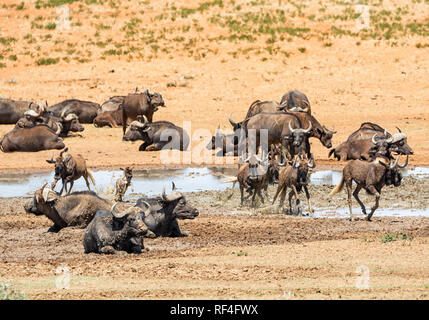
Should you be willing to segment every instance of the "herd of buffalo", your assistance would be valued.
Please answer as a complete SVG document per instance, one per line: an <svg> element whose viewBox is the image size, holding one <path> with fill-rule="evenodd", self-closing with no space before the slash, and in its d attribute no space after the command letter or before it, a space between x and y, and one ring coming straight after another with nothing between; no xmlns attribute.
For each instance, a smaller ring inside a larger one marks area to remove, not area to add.
<svg viewBox="0 0 429 320"><path fill-rule="evenodd" d="M0 142L0 149L4 152L24 151L29 152L52 149L63 149L56 159L45 160L54 165L54 181L50 187L45 183L34 195L33 200L24 207L27 212L48 217L54 223L49 231L56 232L68 226L86 227L83 239L85 253L117 253L123 251L131 253L140 253L144 247L143 238L160 236L175 237L182 236L177 219L192 219L199 215L198 210L187 203L185 196L176 190L174 183L170 194L163 193L158 197L138 199L134 206L122 203L123 197L133 178L133 167L120 168L125 174L116 181L115 203L100 197L90 189L90 180L94 186L95 181L82 156L70 153L63 140L72 132L80 132L84 130L82 123L93 123L95 127L122 127L124 141L143 140L138 151L151 151L162 150L171 141L164 138L178 136L180 143L169 147L187 151L189 145L189 135L184 129L166 121L153 121L153 114L161 107L166 107L162 95L158 93L141 92L137 90L133 93L123 96L114 96L102 104L78 100L67 100L50 107L45 103L37 103L0 99L0 124L15 124L14 128L3 136ZM413 152L407 142L407 136L398 128L398 133L390 133L375 123L365 122L340 145L332 149L332 139L336 131L321 124L311 113L310 103L306 95L296 90L284 94L279 103L275 101L256 101L251 104L244 120L237 122L229 116L232 133L222 133L219 127L205 148L212 150L219 150L216 156L239 155L238 175L228 181L240 184L241 204L245 202L245 191L253 207L257 196L264 202L263 191L268 200L268 184L278 184L272 204L279 198L281 211L288 190L289 213L300 212L299 193L303 190L306 196L309 213L313 214L308 187L310 169L317 165L311 150L310 138L315 138L325 147L330 149L329 155L343 161L349 160L345 166L339 185L331 192L330 197L337 193L346 185L351 220L353 220L352 209L352 194L369 221L379 204L381 189L386 185L400 186L402 176L399 170L408 164L408 158ZM358 195L362 188L375 197L375 203L368 214ZM84 177L89 191L71 192L74 181ZM62 188L59 193L54 190L58 180L62 180ZM407 156L403 164L398 163L400 155ZM356 188L352 190L354 180Z"/></svg>

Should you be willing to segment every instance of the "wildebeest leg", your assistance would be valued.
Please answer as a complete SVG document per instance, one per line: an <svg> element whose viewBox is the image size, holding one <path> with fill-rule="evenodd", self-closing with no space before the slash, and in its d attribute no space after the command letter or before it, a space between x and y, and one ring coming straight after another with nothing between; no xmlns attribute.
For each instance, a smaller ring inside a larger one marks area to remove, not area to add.
<svg viewBox="0 0 429 320"><path fill-rule="evenodd" d="M83 176L85 180L88 190L91 191L90 186L88 179L88 177L86 173L83 175Z"/></svg>
<svg viewBox="0 0 429 320"><path fill-rule="evenodd" d="M256 204L254 204L257 192L257 191L256 187L253 191L252 202L252 204L251 204L254 209L255 205Z"/></svg>
<svg viewBox="0 0 429 320"><path fill-rule="evenodd" d="M298 193L295 186L293 185L292 184L292 189L296 199L296 202L297 206L300 205L300 201L299 198Z"/></svg>
<svg viewBox="0 0 429 320"><path fill-rule="evenodd" d="M67 193L68 194L70 194L72 188L74 183L73 179L72 181L69 181L70 185L69 189Z"/></svg>
<svg viewBox="0 0 429 320"><path fill-rule="evenodd" d="M279 184L273 199L272 204L274 204L276 200L278 195L283 188L283 187L284 186Z"/></svg>
<svg viewBox="0 0 429 320"><path fill-rule="evenodd" d="M243 186L240 184L241 201L241 205L243 205L244 197L244 186Z"/></svg>
<svg viewBox="0 0 429 320"><path fill-rule="evenodd" d="M371 218L375 211L379 206L380 193L378 192L374 186L370 186L368 189L374 194L376 198L374 206L371 208L371 212L368 214L367 219L369 221L371 221Z"/></svg>
<svg viewBox="0 0 429 320"><path fill-rule="evenodd" d="M304 189L306 196L309 208L309 211L312 216L314 212L314 210L312 208L310 199L310 195L308 189L308 188L305 184Z"/></svg>
<svg viewBox="0 0 429 320"><path fill-rule="evenodd" d="M353 193L354 198L356 199L360 206L362 210L362 213L366 215L367 215L366 209L365 206L359 198L358 195L360 191L362 188L362 187L358 185Z"/></svg>
<svg viewBox="0 0 429 320"><path fill-rule="evenodd" d="M352 183L350 182L351 183L346 183L347 185L348 201L349 208L350 214L350 221L353 221L352 206Z"/></svg>
<svg viewBox="0 0 429 320"><path fill-rule="evenodd" d="M262 191L260 187L258 191L259 192L257 192L259 197L260 197L262 203L264 203L264 199L261 192Z"/></svg>
<svg viewBox="0 0 429 320"><path fill-rule="evenodd" d="M280 194L280 208L283 210L284 203L286 195L286 194L288 187L285 185L282 190Z"/></svg>

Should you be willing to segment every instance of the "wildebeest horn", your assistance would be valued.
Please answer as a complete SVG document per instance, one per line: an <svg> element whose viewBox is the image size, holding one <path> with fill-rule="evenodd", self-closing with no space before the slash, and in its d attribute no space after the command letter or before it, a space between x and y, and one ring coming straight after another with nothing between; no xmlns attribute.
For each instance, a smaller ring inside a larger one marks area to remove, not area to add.
<svg viewBox="0 0 429 320"><path fill-rule="evenodd" d="M310 120L309 122L309 127L303 131L305 132L303 133L309 133L310 132L312 128L312 124Z"/></svg>
<svg viewBox="0 0 429 320"><path fill-rule="evenodd" d="M288 124L290 132L292 133L295 132L296 129L293 129L291 125L291 119Z"/></svg>
<svg viewBox="0 0 429 320"><path fill-rule="evenodd" d="M232 128L237 128L238 126L238 124L232 120L232 112L229 116L229 120L230 124L234 127Z"/></svg>
<svg viewBox="0 0 429 320"><path fill-rule="evenodd" d="M172 190L173 192L176 188L175 184L172 180Z"/></svg>
<svg viewBox="0 0 429 320"><path fill-rule="evenodd" d="M313 154L311 154L311 158L308 160L307 164L309 168L315 168L316 166L316 164ZM309 164L312 163L311 165Z"/></svg>
<svg viewBox="0 0 429 320"><path fill-rule="evenodd" d="M399 127L396 126L396 127L399 132L399 133L403 133L402 132Z"/></svg>
<svg viewBox="0 0 429 320"><path fill-rule="evenodd" d="M68 151L69 149L67 146L65 149L60 152L60 156L64 155L62 154Z"/></svg>

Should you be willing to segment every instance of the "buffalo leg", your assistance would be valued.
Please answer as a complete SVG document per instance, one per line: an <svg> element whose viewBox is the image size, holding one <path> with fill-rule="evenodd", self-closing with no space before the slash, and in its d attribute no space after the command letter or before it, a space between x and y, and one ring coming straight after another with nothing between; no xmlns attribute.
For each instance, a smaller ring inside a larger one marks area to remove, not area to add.
<svg viewBox="0 0 429 320"><path fill-rule="evenodd" d="M312 208L310 199L310 195L307 187L305 184L304 189L306 196L308 204L310 214L313 215L314 211Z"/></svg>
<svg viewBox="0 0 429 320"><path fill-rule="evenodd" d="M365 206L359 198L358 195L360 191L362 188L362 187L358 185L353 193L354 198L356 199L360 206L362 210L362 213L366 215L367 214Z"/></svg>
<svg viewBox="0 0 429 320"><path fill-rule="evenodd" d="M147 150L145 151L158 151L162 150L163 146L164 148L164 143L157 143L155 144L151 145L145 149Z"/></svg>

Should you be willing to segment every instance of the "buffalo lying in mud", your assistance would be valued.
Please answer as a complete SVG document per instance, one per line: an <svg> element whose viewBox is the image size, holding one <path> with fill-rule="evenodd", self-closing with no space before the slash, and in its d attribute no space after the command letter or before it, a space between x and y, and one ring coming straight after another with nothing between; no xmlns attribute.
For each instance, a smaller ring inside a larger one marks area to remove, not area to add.
<svg viewBox="0 0 429 320"><path fill-rule="evenodd" d="M126 96L122 104L122 118L123 134L125 135L128 120L132 121L136 120L138 116L145 116L149 122L152 122L154 112L158 111L158 107L165 107L165 104L161 94L157 93L150 94L148 90L143 91L145 92L140 93L136 93L130 94Z"/></svg>
<svg viewBox="0 0 429 320"><path fill-rule="evenodd" d="M303 93L299 91L295 90L293 90L283 95L281 99L280 106L280 110L289 111L300 112L304 112L306 113L311 114L311 107L308 99L307 96Z"/></svg>
<svg viewBox="0 0 429 320"><path fill-rule="evenodd" d="M52 129L45 125L39 125L29 128L16 128L5 134L0 143L0 149L4 152L13 152L17 151L24 152L35 152L43 150L58 149L63 149L65 145L62 138L59 137L60 129L59 127L56 133Z"/></svg>
<svg viewBox="0 0 429 320"><path fill-rule="evenodd" d="M84 234L83 243L85 253L117 254L123 252L140 254L144 246L144 236L147 234L148 230L142 219L142 215L144 216L149 209L144 210L135 207L131 207L124 211L116 212L115 208L118 203L115 203L110 210L98 211L94 218L87 227Z"/></svg>
<svg viewBox="0 0 429 320"><path fill-rule="evenodd" d="M367 122L361 124L360 128L351 134L346 141L342 143L338 146L330 150L329 157L332 155L338 160L344 161L356 159L369 160L373 158L371 155L371 150L378 141L383 140L387 143L389 151L405 155L412 155L413 151L407 143L407 136L398 128L398 133L393 134L389 133L383 128L376 124Z"/></svg>
<svg viewBox="0 0 429 320"><path fill-rule="evenodd" d="M16 124L17 121L24 116L24 113L29 110L37 111L40 107L38 105L32 102L24 101L18 101L10 99L6 99L0 98L0 124Z"/></svg>
<svg viewBox="0 0 429 320"><path fill-rule="evenodd" d="M36 191L32 201L24 207L26 212L38 215L44 215L52 221L54 225L50 227L49 232L57 232L63 228L71 226L86 227L98 210L109 210L111 206L110 202L97 196L94 192L76 192L63 197L60 196L51 189L46 187L46 182L42 187L42 188Z"/></svg>
<svg viewBox="0 0 429 320"><path fill-rule="evenodd" d="M166 149L166 150L175 149L183 151L187 151L190 141L189 137L186 131L170 122L166 121L159 121L150 123L143 115L143 122L138 121L134 121L130 124L130 128L124 136L122 140L129 141L143 140L145 142L139 147L139 151L156 151Z"/></svg>
<svg viewBox="0 0 429 320"><path fill-rule="evenodd" d="M66 116L70 114L73 114L77 116L80 123L93 123L94 118L96 117L100 106L98 103L88 101L84 101L75 99L70 99L59 103L52 106L48 109L53 115L57 117L61 117Z"/></svg>
<svg viewBox="0 0 429 320"><path fill-rule="evenodd" d="M402 165L398 165L399 155L396 160L376 155L376 159L370 162L362 160L353 160L347 163L343 170L343 174L340 182L332 191L329 195L331 197L342 190L345 182L347 189L349 210L350 212L350 220L353 221L352 206L352 192L353 180L357 185L355 190L353 193L354 198L356 199L360 206L363 214L367 216L367 220L370 221L372 216L379 205L381 190L385 185L393 185L396 187L401 185L402 176L399 170L401 168L405 168L408 163L408 154L406 157L406 162ZM368 194L375 196L375 203L368 215L365 207L359 198L358 195L362 188L366 190Z"/></svg>
<svg viewBox="0 0 429 320"><path fill-rule="evenodd" d="M181 237L185 235L180 230L177 219L193 219L199 215L199 211L195 208L188 204L184 195L176 190L174 183L172 183L173 186L172 191L168 196L163 190L162 196L155 198L142 198L138 199L136 206L146 210L144 215L142 217L149 230L157 236L170 237ZM150 208L147 211L146 208Z"/></svg>

